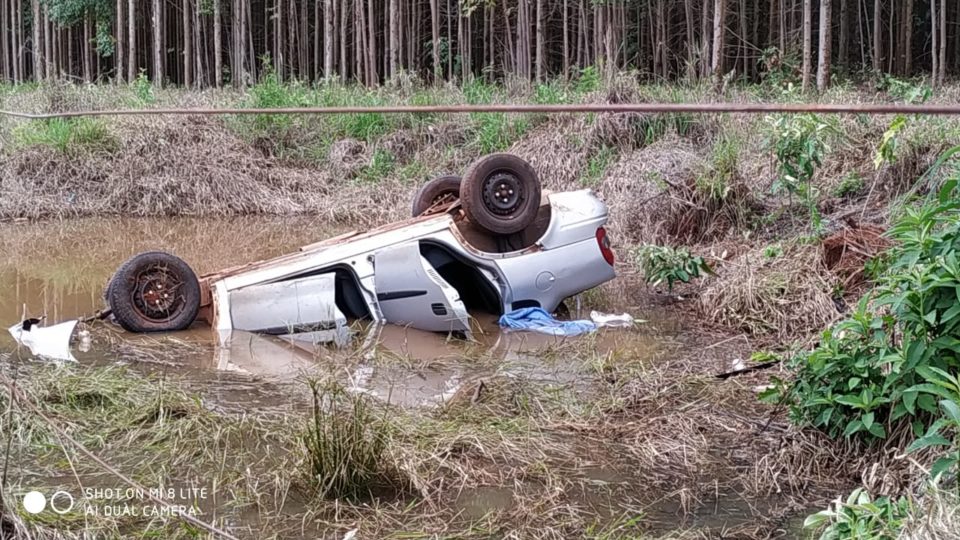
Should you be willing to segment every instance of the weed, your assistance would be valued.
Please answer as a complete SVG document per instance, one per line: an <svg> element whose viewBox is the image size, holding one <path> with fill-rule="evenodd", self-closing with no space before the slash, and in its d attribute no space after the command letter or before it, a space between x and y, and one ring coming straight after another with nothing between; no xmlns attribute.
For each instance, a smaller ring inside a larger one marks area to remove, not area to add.
<svg viewBox="0 0 960 540"><path fill-rule="evenodd" d="M577 77L574 88L576 93L581 94L585 94L596 91L601 87L601 79L599 71L596 66L591 65L581 69Z"/></svg>
<svg viewBox="0 0 960 540"><path fill-rule="evenodd" d="M560 81L554 80L547 83L537 85L533 99L534 103L543 105L562 104L568 101L566 90Z"/></svg>
<svg viewBox="0 0 960 540"><path fill-rule="evenodd" d="M374 415L365 396L347 394L341 386L331 383L323 386L315 381L310 383L313 399L313 414L301 439L308 454L309 476L320 496L336 498L369 495L373 489L391 485L392 479L385 465L384 455L387 447L389 425L385 418Z"/></svg>
<svg viewBox="0 0 960 540"><path fill-rule="evenodd" d="M782 256L784 252L782 244L773 244L766 246L763 250L763 254L765 258L770 259L774 259L778 258Z"/></svg>
<svg viewBox="0 0 960 540"><path fill-rule="evenodd" d="M838 500L828 509L809 516L804 522L804 528L821 530L820 540L827 540L853 538L864 540L892 540L898 537L905 520L911 511L910 502L905 498L893 500L887 497L871 498L870 494L860 488L850 494L846 501Z"/></svg>
<svg viewBox="0 0 960 540"><path fill-rule="evenodd" d="M672 290L673 284L677 282L689 283L692 279L700 277L702 273L713 274L712 269L701 256L694 256L685 249L675 249L667 246L645 245L633 251L634 259L643 272L645 280L655 286L667 280L668 288Z"/></svg>
<svg viewBox="0 0 960 540"><path fill-rule="evenodd" d="M394 171L395 164L395 159L392 153L383 149L378 149L373 152L370 164L364 168L360 175L363 180L370 182L375 182L384 178Z"/></svg>
<svg viewBox="0 0 960 540"><path fill-rule="evenodd" d="M156 99L153 90L153 86L146 73L146 69L141 69L136 78L131 84L136 98L140 105L148 105L154 103Z"/></svg>
<svg viewBox="0 0 960 540"><path fill-rule="evenodd" d="M774 151L777 159L779 176L773 186L774 193L785 192L792 196L797 195L809 210L812 225L815 232L820 233L823 229L821 217L817 208L818 193L812 182L817 168L821 165L825 154L829 151L828 137L837 132L835 125L814 114L801 114L797 115L782 115L766 118L770 133L766 146Z"/></svg>
<svg viewBox="0 0 960 540"><path fill-rule="evenodd" d="M725 201L731 191L732 187L737 180L738 172L737 166L740 158L740 140L732 136L723 136L715 143L711 153L710 164L707 170L697 176L696 181L696 189L708 199L720 202Z"/></svg>
<svg viewBox="0 0 960 540"><path fill-rule="evenodd" d="M606 170L616 159L616 153L615 149L604 144L588 161L586 167L581 176L580 181L581 185L588 187L594 187L599 184Z"/></svg>
<svg viewBox="0 0 960 540"><path fill-rule="evenodd" d="M15 128L14 133L15 144L25 147L36 146L44 146L54 149L63 154L73 155L81 151L113 151L118 147L118 141L101 120L80 117L67 119L59 118L44 120L30 121Z"/></svg>
<svg viewBox="0 0 960 540"><path fill-rule="evenodd" d="M833 196L840 198L855 195L862 191L864 186L864 178L856 171L849 172L833 190Z"/></svg>

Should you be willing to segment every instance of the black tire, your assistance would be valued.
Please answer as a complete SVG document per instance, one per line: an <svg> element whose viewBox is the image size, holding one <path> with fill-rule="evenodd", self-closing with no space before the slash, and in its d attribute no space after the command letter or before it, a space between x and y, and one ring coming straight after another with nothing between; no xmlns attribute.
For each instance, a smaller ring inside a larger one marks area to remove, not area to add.
<svg viewBox="0 0 960 540"><path fill-rule="evenodd" d="M512 154L498 153L483 157L473 163L464 175L460 191L460 199L468 219L491 233L503 235L518 233L530 225L535 219L540 206L541 186L536 173L530 164L521 158Z"/></svg>
<svg viewBox="0 0 960 540"><path fill-rule="evenodd" d="M106 292L108 303L117 322L125 329L132 332L161 332L182 330L188 327L196 317L200 306L201 294L198 280L194 272L182 259L164 252L154 251L138 254L121 265L108 284Z"/></svg>
<svg viewBox="0 0 960 540"><path fill-rule="evenodd" d="M416 217L421 215L435 205L442 203L447 199L453 200L459 197L461 182L461 177L456 175L444 175L431 180L421 187L414 196L412 206L412 216Z"/></svg>

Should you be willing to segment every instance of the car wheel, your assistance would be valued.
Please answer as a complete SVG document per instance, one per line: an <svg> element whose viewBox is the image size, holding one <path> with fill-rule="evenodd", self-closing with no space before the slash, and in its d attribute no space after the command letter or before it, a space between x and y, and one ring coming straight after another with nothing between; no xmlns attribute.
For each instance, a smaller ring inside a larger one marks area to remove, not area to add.
<svg viewBox="0 0 960 540"><path fill-rule="evenodd" d="M165 252L154 251L138 254L121 265L108 284L106 293L109 305L116 320L125 329L132 332L157 332L183 330L195 320L199 309L201 296L199 282L193 270L181 259Z"/></svg>
<svg viewBox="0 0 960 540"><path fill-rule="evenodd" d="M460 190L460 198L467 216L472 221L489 232L504 235L512 234L522 231L535 220L540 204L541 186L536 173L530 164L521 158L511 154L499 153L486 156L474 162L466 172Z"/></svg>
<svg viewBox="0 0 960 540"><path fill-rule="evenodd" d="M429 181L418 190L413 199L412 210L412 217L420 216L432 208L449 201L455 200L459 197L461 182L461 177L456 175L444 175Z"/></svg>

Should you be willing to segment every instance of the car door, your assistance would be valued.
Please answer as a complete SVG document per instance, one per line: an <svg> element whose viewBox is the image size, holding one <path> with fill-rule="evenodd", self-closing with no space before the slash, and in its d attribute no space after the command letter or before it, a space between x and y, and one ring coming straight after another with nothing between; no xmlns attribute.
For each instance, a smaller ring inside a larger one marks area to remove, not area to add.
<svg viewBox="0 0 960 540"><path fill-rule="evenodd" d="M421 254L419 242L410 242L377 251L374 256L376 297L385 322L435 332L447 332L456 331L469 333L469 316L457 290L447 283Z"/></svg>

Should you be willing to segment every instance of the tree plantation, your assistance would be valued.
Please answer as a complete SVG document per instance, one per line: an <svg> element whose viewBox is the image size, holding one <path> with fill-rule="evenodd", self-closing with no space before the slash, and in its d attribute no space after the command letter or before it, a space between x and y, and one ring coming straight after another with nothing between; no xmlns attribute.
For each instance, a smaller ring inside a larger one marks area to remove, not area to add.
<svg viewBox="0 0 960 540"><path fill-rule="evenodd" d="M0 0L0 80L11 82L63 79L79 81L131 80L143 73L156 83L189 86L249 85L270 69L280 78L310 81L335 78L374 85L407 71L429 80L517 77L531 79L568 76L584 66L595 65L607 76L619 70L634 69L650 80L714 78L718 82L735 79L756 80L765 72L784 69L802 75L803 87L827 87L833 72L871 71L901 76L928 75L936 85L948 72L960 70L960 0L487 0L115 0Z"/></svg>

